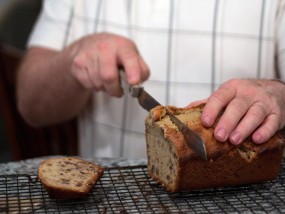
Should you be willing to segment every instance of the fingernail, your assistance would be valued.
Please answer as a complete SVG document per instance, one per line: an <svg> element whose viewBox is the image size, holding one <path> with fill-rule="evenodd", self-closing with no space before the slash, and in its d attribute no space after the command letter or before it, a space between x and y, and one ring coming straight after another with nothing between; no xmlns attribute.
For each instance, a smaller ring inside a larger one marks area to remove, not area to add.
<svg viewBox="0 0 285 214"><path fill-rule="evenodd" d="M240 142L241 136L239 132L235 132L231 135L230 139L231 143L236 144L234 145L238 145Z"/></svg>
<svg viewBox="0 0 285 214"><path fill-rule="evenodd" d="M253 141L256 143L261 143L262 141L262 136L259 134L258 134L253 137Z"/></svg>
<svg viewBox="0 0 285 214"><path fill-rule="evenodd" d="M202 117L202 120L204 125L209 127L210 126L212 125L212 121L210 117L207 115L206 115Z"/></svg>
<svg viewBox="0 0 285 214"><path fill-rule="evenodd" d="M137 84L139 81L139 76L138 75L134 73L135 74L131 74L129 77L129 83L132 84Z"/></svg>
<svg viewBox="0 0 285 214"><path fill-rule="evenodd" d="M217 136L218 140L223 141L227 140L226 139L227 132L226 131L224 128L219 128L216 133L216 138Z"/></svg>

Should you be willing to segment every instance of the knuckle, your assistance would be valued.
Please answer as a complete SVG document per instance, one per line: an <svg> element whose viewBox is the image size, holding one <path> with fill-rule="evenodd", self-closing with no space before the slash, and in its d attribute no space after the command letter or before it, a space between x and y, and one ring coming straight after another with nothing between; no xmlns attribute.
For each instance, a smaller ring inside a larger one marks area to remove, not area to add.
<svg viewBox="0 0 285 214"><path fill-rule="evenodd" d="M229 80L224 84L227 85L235 86L239 84L241 80L237 78L234 78Z"/></svg>
<svg viewBox="0 0 285 214"><path fill-rule="evenodd" d="M124 57L129 60L134 60L135 58L138 62L139 60L139 56L138 54L134 49L130 48L125 48L124 50L123 48L121 52Z"/></svg>
<svg viewBox="0 0 285 214"><path fill-rule="evenodd" d="M76 56L75 56L73 60L73 67L75 67L77 69L84 69L86 63L85 56L81 54L80 54Z"/></svg>
<svg viewBox="0 0 285 214"><path fill-rule="evenodd" d="M251 108L250 115L250 116L258 120L264 119L268 114L268 110L266 106L267 105L265 105L261 103L257 103Z"/></svg>
<svg viewBox="0 0 285 214"><path fill-rule="evenodd" d="M111 83L115 81L116 81L116 77L110 73L108 72L102 72L101 77L102 81L106 83Z"/></svg>
<svg viewBox="0 0 285 214"><path fill-rule="evenodd" d="M128 39L124 37L119 37L118 39L118 43L120 46L124 45L122 46L126 46L134 48L136 47L136 44L130 39Z"/></svg>
<svg viewBox="0 0 285 214"><path fill-rule="evenodd" d="M234 110L236 111L241 115L242 115L247 111L248 107L248 103L246 99L241 98L238 98L234 99L231 103L232 108L236 109Z"/></svg>
<svg viewBox="0 0 285 214"><path fill-rule="evenodd" d="M126 38L119 36L118 37L117 36L115 40L114 40L116 45L119 47L132 46L135 44L130 40Z"/></svg>
<svg viewBox="0 0 285 214"><path fill-rule="evenodd" d="M214 92L213 93L211 96L211 98L216 100L222 103L224 103L227 99L226 100L226 95L220 92L222 91L219 90Z"/></svg>
<svg viewBox="0 0 285 214"><path fill-rule="evenodd" d="M97 50L98 48L98 51L102 53L103 52L105 52L109 50L109 44L105 42L98 42L96 48Z"/></svg>
<svg viewBox="0 0 285 214"><path fill-rule="evenodd" d="M250 116L258 120L260 120L264 118L265 116L264 112L255 110L254 110L250 112Z"/></svg>
<svg viewBox="0 0 285 214"><path fill-rule="evenodd" d="M234 89L235 89L235 85L234 81L236 80L230 80L226 82L221 85L216 91L222 91L223 93L231 91Z"/></svg>

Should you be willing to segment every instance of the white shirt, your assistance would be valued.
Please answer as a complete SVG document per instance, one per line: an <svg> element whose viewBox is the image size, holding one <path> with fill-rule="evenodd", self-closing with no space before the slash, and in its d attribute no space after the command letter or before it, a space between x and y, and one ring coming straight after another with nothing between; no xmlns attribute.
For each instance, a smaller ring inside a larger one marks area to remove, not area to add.
<svg viewBox="0 0 285 214"><path fill-rule="evenodd" d="M278 57L279 75L284 78L285 74L285 35L284 0L272 0L268 1L258 0L175 0L169 1L159 0L46 0L41 15L30 39L29 46L42 46L60 50L82 36L98 32L109 32L119 34L131 38L136 44L141 54L151 69L150 79L144 83L144 88L163 105L172 105L183 107L193 101L208 97L221 83L233 78L276 78L275 62L275 53ZM86 157L127 157L146 158L145 130L144 123L147 112L139 106L136 99L126 96L120 99L109 96L103 92L95 93L91 104L83 111L79 118L80 155Z"/></svg>

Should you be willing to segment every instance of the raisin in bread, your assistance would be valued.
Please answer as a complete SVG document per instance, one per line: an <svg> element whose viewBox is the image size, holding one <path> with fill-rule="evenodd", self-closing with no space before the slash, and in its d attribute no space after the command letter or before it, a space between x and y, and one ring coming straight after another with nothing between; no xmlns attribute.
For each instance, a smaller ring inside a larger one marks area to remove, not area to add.
<svg viewBox="0 0 285 214"><path fill-rule="evenodd" d="M38 168L38 177L48 193L51 198L66 199L72 199L79 198L84 196L90 192L92 188L101 177L103 175L104 169L100 166L84 160L74 157L61 157L57 158L53 158L47 159L41 162Z"/></svg>
<svg viewBox="0 0 285 214"><path fill-rule="evenodd" d="M203 160L198 156L186 145L182 134L178 129L171 121L167 115L164 106L158 106L152 109L145 120L148 163L148 172L151 177L159 183L167 190L173 192L227 186L234 186L261 182L274 179L279 174L281 166L284 144L283 139L275 135L266 143L259 145L255 144L248 139L238 146L234 146L228 142L223 143L216 141L213 135L213 128L204 128L200 120L201 115L204 105L201 105L188 109L177 108L172 106L167 107L174 115L200 135L205 144L208 160Z"/></svg>

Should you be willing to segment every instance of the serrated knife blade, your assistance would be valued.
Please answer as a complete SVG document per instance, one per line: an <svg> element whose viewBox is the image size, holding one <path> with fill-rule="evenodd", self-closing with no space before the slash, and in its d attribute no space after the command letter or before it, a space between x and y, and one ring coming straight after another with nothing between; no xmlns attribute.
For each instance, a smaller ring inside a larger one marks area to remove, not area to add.
<svg viewBox="0 0 285 214"><path fill-rule="evenodd" d="M195 153L199 155L202 159L207 160L207 155L204 143L198 134L196 133L181 121L166 108L166 113L169 117L172 122L176 125L181 133L182 133L186 143L188 147L190 147ZM127 82L124 71L120 69L120 76L121 86L125 94L129 94L133 97L137 98L139 103L145 110L149 111L153 108L161 104L155 99L147 92L146 92L142 86L138 85L129 85Z"/></svg>

